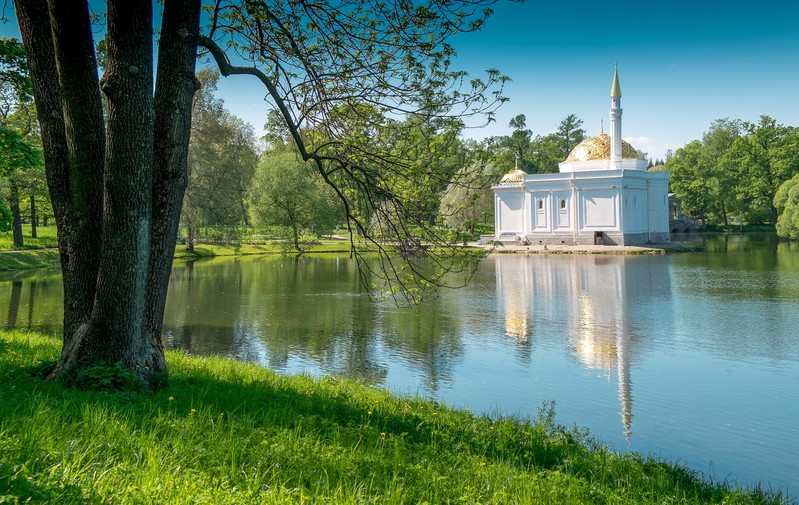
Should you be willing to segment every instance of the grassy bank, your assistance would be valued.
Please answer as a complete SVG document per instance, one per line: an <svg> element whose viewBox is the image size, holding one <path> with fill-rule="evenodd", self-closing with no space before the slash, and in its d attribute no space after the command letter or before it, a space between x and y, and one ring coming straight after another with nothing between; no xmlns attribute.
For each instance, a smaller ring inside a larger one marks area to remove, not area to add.
<svg viewBox="0 0 799 505"><path fill-rule="evenodd" d="M177 245L174 258L185 259L193 259L209 257L241 255L272 254L285 254L294 255L298 252L286 247L281 243L277 241L264 244L249 244L245 243L232 245L204 244L195 245L194 252L189 254L184 245ZM310 253L347 253L350 249L349 240L333 239L326 239L309 246L305 252Z"/></svg>
<svg viewBox="0 0 799 505"><path fill-rule="evenodd" d="M0 271L15 270L20 270L53 266L59 266L59 254L57 250L29 250L25 251L0 252Z"/></svg>
<svg viewBox="0 0 799 505"><path fill-rule="evenodd" d="M30 238L29 226L25 228L23 251L16 251L13 243L11 232L0 233L0 271L20 270L60 265L57 247L56 230L54 226L42 227L38 228L37 238ZM273 241L262 244L197 244L193 253L187 252L185 245L177 245L174 258L183 259L197 259L209 257L266 254L297 254L296 251L286 250L285 245L278 241ZM307 247L307 253L347 253L350 249L350 244L348 240L336 239L325 239Z"/></svg>
<svg viewBox="0 0 799 505"><path fill-rule="evenodd" d="M190 357L169 352L170 387L154 395L80 391L41 381L36 372L58 355L59 343L52 337L0 329L0 503L328 503L332 504L553 503L726 503L781 503L780 498L757 491L735 490L701 481L689 470L631 455L617 455L596 446L579 434L554 425L550 411L544 408L538 422L478 417L428 401L395 397L377 389L342 380L279 376L256 366L220 359Z"/></svg>

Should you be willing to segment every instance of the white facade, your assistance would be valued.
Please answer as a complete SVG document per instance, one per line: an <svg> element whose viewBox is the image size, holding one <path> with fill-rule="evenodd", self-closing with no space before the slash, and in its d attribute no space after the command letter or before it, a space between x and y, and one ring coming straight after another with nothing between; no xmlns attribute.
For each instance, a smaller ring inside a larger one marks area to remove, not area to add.
<svg viewBox="0 0 799 505"><path fill-rule="evenodd" d="M611 136L603 134L585 140L574 148L568 159L559 165L560 172L551 174L529 174L516 170L503 177L501 182L493 186L495 197L495 231L497 240L525 241L531 244L577 244L638 245L648 243L664 243L669 241L668 172L646 172L647 161L636 159L634 148L620 139L621 131L620 89L616 73L611 93Z"/></svg>

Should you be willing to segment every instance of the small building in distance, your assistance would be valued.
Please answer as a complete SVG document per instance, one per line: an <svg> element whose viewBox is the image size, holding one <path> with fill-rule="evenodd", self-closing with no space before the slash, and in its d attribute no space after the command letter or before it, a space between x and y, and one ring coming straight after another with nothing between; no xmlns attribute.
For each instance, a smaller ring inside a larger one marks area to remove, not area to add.
<svg viewBox="0 0 799 505"><path fill-rule="evenodd" d="M651 243L666 243L670 241L668 188L669 176L668 172L647 172L647 160L638 159L635 149L621 138L621 91L616 70L611 89L610 134L601 133L582 142L573 149L565 161L559 164L559 173L545 174L529 174L517 169L503 176L499 183L492 186L495 196L495 240L523 242L536 245L569 244L636 245Z"/></svg>

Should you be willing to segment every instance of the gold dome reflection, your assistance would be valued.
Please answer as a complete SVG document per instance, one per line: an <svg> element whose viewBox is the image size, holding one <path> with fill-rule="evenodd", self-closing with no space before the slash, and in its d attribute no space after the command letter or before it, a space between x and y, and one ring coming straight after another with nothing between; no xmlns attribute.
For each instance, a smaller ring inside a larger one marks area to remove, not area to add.
<svg viewBox="0 0 799 505"><path fill-rule="evenodd" d="M598 160L610 160L610 154L611 143L609 135L603 133L586 139L573 148L565 161L568 162L576 162ZM622 139L622 159L637 159L638 157L636 152L632 145Z"/></svg>
<svg viewBox="0 0 799 505"><path fill-rule="evenodd" d="M521 343L527 343L529 332L529 319L531 288L529 281L531 274L529 270L531 264L522 256L504 259L496 263L498 286L502 295L505 329L505 335L516 338ZM514 268L506 268L504 275L501 266L501 262L515 263Z"/></svg>

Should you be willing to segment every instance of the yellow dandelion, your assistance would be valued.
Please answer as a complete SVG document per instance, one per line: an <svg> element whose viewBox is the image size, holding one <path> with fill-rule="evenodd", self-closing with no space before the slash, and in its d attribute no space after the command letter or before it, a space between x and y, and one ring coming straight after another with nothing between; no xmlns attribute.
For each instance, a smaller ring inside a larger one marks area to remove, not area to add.
<svg viewBox="0 0 799 505"><path fill-rule="evenodd" d="M385 432L381 432L380 435L383 439L384 438L386 437L386 433Z"/></svg>
<svg viewBox="0 0 799 505"><path fill-rule="evenodd" d="M173 401L174 399L174 397L173 396L169 396L168 399L168 401Z"/></svg>
<svg viewBox="0 0 799 505"><path fill-rule="evenodd" d="M486 466L486 462L482 461L481 461L479 465L480 467L484 467Z"/></svg>
<svg viewBox="0 0 799 505"><path fill-rule="evenodd" d="M367 413L368 416L371 416L372 415L372 411L370 410L368 410Z"/></svg>

